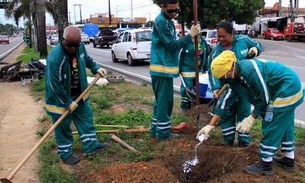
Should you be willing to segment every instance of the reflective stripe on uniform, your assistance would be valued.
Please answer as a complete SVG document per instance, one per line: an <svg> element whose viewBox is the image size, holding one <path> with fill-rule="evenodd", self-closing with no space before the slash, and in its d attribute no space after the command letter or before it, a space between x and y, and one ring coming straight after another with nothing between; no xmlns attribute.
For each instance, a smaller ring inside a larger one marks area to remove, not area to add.
<svg viewBox="0 0 305 183"><path fill-rule="evenodd" d="M274 107L284 107L292 105L299 101L303 96L303 89L301 88L299 92L294 95L288 97L282 98L276 98L274 101Z"/></svg>
<svg viewBox="0 0 305 183"><path fill-rule="evenodd" d="M52 113L59 114L64 114L62 113L66 112L67 109L63 107L59 107L55 105L52 105L46 104L46 110Z"/></svg>
<svg viewBox="0 0 305 183"><path fill-rule="evenodd" d="M152 65L151 63L150 68L150 70L156 72L166 73L177 74L179 72L179 68L176 66L172 67L168 67L161 65Z"/></svg>

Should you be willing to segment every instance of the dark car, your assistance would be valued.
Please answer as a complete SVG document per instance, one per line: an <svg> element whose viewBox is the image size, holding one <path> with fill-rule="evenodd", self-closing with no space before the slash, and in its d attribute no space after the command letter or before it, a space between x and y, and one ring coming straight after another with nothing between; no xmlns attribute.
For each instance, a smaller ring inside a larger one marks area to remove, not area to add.
<svg viewBox="0 0 305 183"><path fill-rule="evenodd" d="M9 44L9 37L6 35L0 35L0 44L4 43Z"/></svg>
<svg viewBox="0 0 305 183"><path fill-rule="evenodd" d="M113 44L113 43L116 39L117 38L117 34L115 34L112 30L108 29L103 29L105 30L100 30L95 36L93 42L93 47L96 47L98 44L100 47L101 48L106 45L108 47Z"/></svg>

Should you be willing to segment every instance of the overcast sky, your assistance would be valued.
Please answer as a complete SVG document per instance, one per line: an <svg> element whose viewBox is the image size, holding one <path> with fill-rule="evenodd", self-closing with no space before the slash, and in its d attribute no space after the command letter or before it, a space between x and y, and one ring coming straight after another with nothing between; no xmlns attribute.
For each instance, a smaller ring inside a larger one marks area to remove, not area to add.
<svg viewBox="0 0 305 183"><path fill-rule="evenodd" d="M149 21L149 17L152 21L160 11L159 7L153 4L152 0L110 0L111 4L111 13L116 16L123 17L131 17L133 14L133 17L146 17ZM108 0L68 0L68 10L70 13L71 22L74 23L76 18L76 22L80 20L80 11L79 7L81 7L82 15L82 19L86 19L90 17L90 14L99 13L108 13ZM4 10L0 9L0 23L4 24L9 23L14 23L13 19L9 19L9 20L4 17ZM279 0L265 0L267 6L273 6ZM46 25L53 24L52 18L47 14ZM282 0L282 6L288 6L290 0ZM299 0L300 6L305 8L305 0ZM23 20L21 18L20 25L23 25ZM77 4L81 4L81 6L75 5ZM131 13L131 8L133 10Z"/></svg>

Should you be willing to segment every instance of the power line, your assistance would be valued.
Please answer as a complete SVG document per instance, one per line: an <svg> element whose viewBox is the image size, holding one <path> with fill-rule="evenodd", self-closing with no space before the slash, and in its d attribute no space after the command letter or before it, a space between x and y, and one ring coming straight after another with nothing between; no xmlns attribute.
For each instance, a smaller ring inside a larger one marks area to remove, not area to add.
<svg viewBox="0 0 305 183"><path fill-rule="evenodd" d="M155 4L153 3L150 4L137 6L132 8L128 8L120 10L116 10L119 12L126 11L130 11L132 9L137 9L150 6Z"/></svg>

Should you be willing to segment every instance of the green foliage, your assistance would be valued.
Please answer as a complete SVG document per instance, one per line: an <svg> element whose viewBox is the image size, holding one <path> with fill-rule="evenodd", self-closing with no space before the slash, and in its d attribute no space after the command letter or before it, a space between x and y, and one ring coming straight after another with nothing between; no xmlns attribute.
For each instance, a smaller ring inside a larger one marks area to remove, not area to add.
<svg viewBox="0 0 305 183"><path fill-rule="evenodd" d="M59 163L58 163L60 160L58 156L55 152L51 152L52 148L56 147L55 146L55 142L54 140L50 140L46 142L45 142L40 149L40 153L39 160L41 163L41 167L38 174L39 176L40 181L44 183L77 183L76 178L75 176L68 172L64 170L63 169Z"/></svg>
<svg viewBox="0 0 305 183"><path fill-rule="evenodd" d="M264 7L264 0L197 0L197 6L198 20L200 23L202 28L207 27L214 27L222 20L236 21L236 23L241 24L252 24L257 15L256 11ZM179 3L181 9L181 13L179 15L177 19L180 24L185 23L188 27L194 19L193 2L192 0L180 0ZM152 0L156 4L161 4L162 0Z"/></svg>

